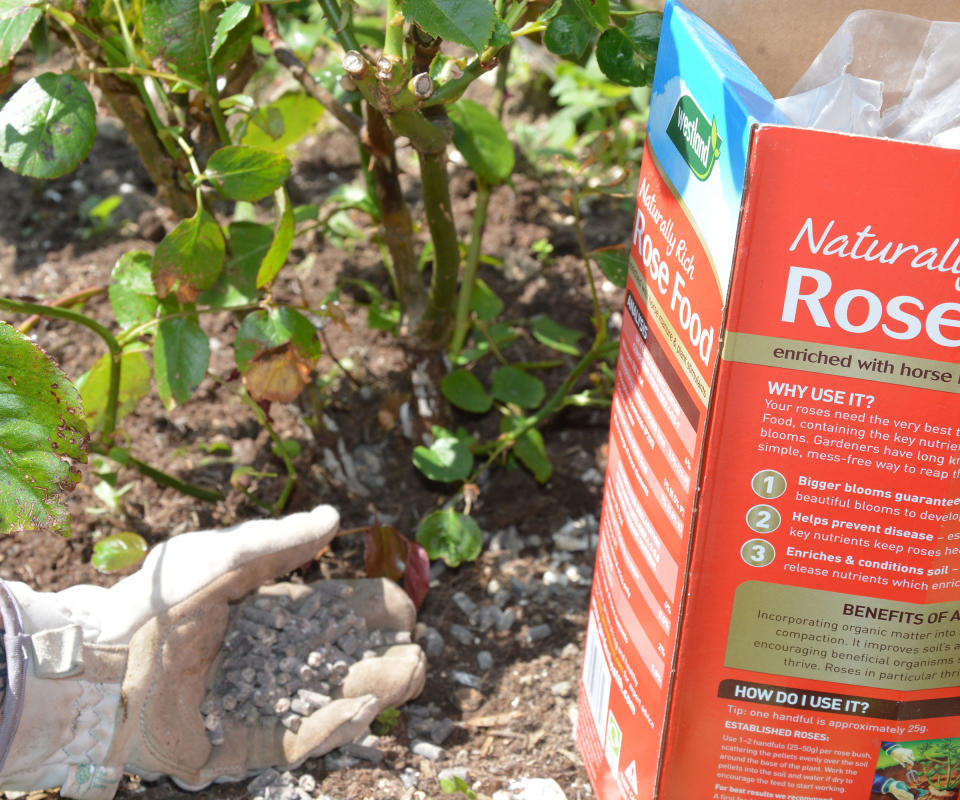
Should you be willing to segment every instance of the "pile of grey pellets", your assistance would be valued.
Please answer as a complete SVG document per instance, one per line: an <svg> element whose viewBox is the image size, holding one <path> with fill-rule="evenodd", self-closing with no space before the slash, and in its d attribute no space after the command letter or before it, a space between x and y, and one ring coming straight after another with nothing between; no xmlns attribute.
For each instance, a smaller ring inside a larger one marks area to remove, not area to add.
<svg viewBox="0 0 960 800"><path fill-rule="evenodd" d="M339 695L339 689L350 667L359 660L376 656L378 647L411 641L410 632L368 630L365 620L344 603L352 594L352 587L347 584L326 581L315 584L313 592L300 601L281 595L260 594L251 596L233 607L215 680L200 708L211 744L223 744L223 719L229 715L251 725L266 717L275 718L289 730L297 732L303 718L326 705Z"/></svg>

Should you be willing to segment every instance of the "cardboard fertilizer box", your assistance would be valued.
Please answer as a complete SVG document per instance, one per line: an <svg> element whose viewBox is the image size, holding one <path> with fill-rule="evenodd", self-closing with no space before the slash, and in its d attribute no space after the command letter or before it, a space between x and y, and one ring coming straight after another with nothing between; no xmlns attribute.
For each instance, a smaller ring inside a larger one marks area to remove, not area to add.
<svg viewBox="0 0 960 800"><path fill-rule="evenodd" d="M633 234L599 543L580 696L577 740L599 800L618 798L816 798L955 797L960 780L960 151L892 140L837 134L792 126L727 40L679 3L667 3L664 20Z"/></svg>

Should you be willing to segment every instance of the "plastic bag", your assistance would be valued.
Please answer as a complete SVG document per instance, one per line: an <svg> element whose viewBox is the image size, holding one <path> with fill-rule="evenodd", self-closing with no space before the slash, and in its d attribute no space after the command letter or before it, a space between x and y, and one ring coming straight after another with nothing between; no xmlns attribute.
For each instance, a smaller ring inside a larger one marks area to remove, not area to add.
<svg viewBox="0 0 960 800"><path fill-rule="evenodd" d="M777 101L781 109L798 125L855 134L886 137L949 147L960 147L960 22L934 22L902 14L865 9L850 15L834 35L787 97Z"/></svg>

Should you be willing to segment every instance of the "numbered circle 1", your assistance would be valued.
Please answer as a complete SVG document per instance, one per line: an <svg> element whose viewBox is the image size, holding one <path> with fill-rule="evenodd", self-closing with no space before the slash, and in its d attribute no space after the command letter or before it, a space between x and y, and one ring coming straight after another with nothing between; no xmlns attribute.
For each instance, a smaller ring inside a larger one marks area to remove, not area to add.
<svg viewBox="0 0 960 800"><path fill-rule="evenodd" d="M767 566L773 562L775 555L775 549L772 544L763 539L756 538L746 541L743 545L740 552L741 557L746 564L756 567L763 567Z"/></svg>
<svg viewBox="0 0 960 800"><path fill-rule="evenodd" d="M775 470L766 469L758 472L752 478L751 485L754 493L760 497L767 499L773 499L782 496L787 489L787 484L786 480L782 474Z"/></svg>
<svg viewBox="0 0 960 800"><path fill-rule="evenodd" d="M779 512L774 507L763 504L751 507L747 513L746 518L747 524L751 530L760 533L768 533L777 530L781 523L781 517Z"/></svg>

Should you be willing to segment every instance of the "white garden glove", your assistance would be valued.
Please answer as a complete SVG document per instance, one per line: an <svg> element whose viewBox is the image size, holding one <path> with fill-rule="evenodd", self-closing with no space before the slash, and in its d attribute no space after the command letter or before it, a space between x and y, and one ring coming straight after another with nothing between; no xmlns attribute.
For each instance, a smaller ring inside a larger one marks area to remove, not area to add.
<svg viewBox="0 0 960 800"><path fill-rule="evenodd" d="M251 521L230 530L196 532L175 537L152 549L140 570L108 589L84 585L53 593L39 593L20 583L0 584L0 611L4 623L8 678L0 729L0 789L28 790L61 786L64 797L112 799L124 770L151 779L167 774L186 789L200 789L214 781L241 779L271 766L290 767L354 740L383 708L401 704L420 692L425 678L425 657L417 645L403 644L378 650L379 657L356 662L329 704L304 717L298 731L287 730L275 716L247 724L239 719L224 718L221 744L211 745L199 708L214 682L231 604L261 585L311 560L335 535L340 518L334 508L323 506L278 520ZM390 631L411 631L415 621L414 606L395 583L380 580L354 581L355 593L347 602L374 627ZM298 596L312 593L307 585L277 584L263 591Z"/></svg>
<svg viewBox="0 0 960 800"><path fill-rule="evenodd" d="M897 745L885 751L902 766L909 768L913 766L915 762L914 754L913 750L899 745Z"/></svg>

